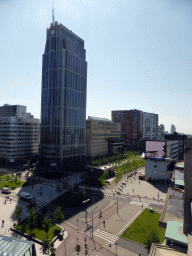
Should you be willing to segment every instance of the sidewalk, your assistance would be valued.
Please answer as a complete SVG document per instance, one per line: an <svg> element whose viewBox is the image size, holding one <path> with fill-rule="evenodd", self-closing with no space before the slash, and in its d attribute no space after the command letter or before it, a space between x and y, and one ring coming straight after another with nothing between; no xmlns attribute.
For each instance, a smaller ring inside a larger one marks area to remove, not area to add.
<svg viewBox="0 0 192 256"><path fill-rule="evenodd" d="M9 230L12 228L14 223L16 223L18 222L13 219L13 216L16 206L18 206L18 202L13 200L12 200L10 204L10 201L6 201L6 204L4 204L5 202L5 198L4 196L0 196L0 210L1 208L0 215L0 234L3 235L18 238L22 240L26 240L27 239ZM39 256L43 255L42 246L36 243L35 244L36 252L37 256ZM23 210L23 214L22 219L23 220L27 217L29 213L28 213L26 208L22 205ZM55 247L57 248L63 241L61 241L57 240L55 243ZM64 234L64 238L68 237L67 236L67 232L65 230ZM4 227L2 227L2 220L4 220ZM44 255L48 255L49 254L44 254Z"/></svg>

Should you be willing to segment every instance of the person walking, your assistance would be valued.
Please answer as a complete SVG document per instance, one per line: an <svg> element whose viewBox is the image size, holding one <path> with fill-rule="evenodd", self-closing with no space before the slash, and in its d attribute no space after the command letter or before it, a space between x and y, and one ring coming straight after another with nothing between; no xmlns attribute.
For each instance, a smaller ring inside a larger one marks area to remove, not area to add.
<svg viewBox="0 0 192 256"><path fill-rule="evenodd" d="M2 227L4 227L4 220L2 220Z"/></svg>

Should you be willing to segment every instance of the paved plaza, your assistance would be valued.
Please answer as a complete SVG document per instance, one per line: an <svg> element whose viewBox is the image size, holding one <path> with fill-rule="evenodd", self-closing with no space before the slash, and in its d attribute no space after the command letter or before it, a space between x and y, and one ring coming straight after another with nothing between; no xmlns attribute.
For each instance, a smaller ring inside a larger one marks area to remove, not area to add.
<svg viewBox="0 0 192 256"><path fill-rule="evenodd" d="M13 199L10 203L10 200L6 200L6 205L5 202L5 195L1 195L0 198L0 234L2 235L9 236L17 238L24 240L26 240L27 239L11 231L10 230L14 223L16 223L18 222L13 219L13 217L16 206L19 206L18 201L14 201ZM48 255L48 252L47 254L43 254L42 246L36 243L35 244L35 245L37 256L44 255ZM22 220L26 218L29 213L27 211L26 207L21 204L22 205L23 213ZM55 247L57 248L62 242L62 241L57 240L55 243ZM2 226L2 220L4 220L4 226ZM67 232L64 232L65 237L67 236Z"/></svg>

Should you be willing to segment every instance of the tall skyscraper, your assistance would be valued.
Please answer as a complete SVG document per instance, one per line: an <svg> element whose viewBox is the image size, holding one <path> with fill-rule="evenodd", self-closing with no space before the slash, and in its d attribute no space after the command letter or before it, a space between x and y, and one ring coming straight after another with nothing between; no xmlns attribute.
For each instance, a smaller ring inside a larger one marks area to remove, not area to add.
<svg viewBox="0 0 192 256"><path fill-rule="evenodd" d="M84 48L84 41L68 29L58 22L54 22L54 17L51 25L47 30L47 36L44 54L43 54L42 77L41 115L41 133L40 154L51 162L57 162L64 170L72 167L77 164L82 163L86 154L86 100L87 78L87 71L86 52Z"/></svg>
<svg viewBox="0 0 192 256"><path fill-rule="evenodd" d="M171 127L171 134L174 134L175 131L176 133L176 129L175 125L172 124Z"/></svg>

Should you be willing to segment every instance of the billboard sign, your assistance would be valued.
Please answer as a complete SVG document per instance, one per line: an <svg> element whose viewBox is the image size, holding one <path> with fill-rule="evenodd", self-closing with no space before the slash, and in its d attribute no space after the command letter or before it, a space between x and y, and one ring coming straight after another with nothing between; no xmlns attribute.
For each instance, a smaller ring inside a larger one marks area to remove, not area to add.
<svg viewBox="0 0 192 256"><path fill-rule="evenodd" d="M164 141L146 141L146 148L145 155L146 159L147 157L158 158L166 158L166 142Z"/></svg>

